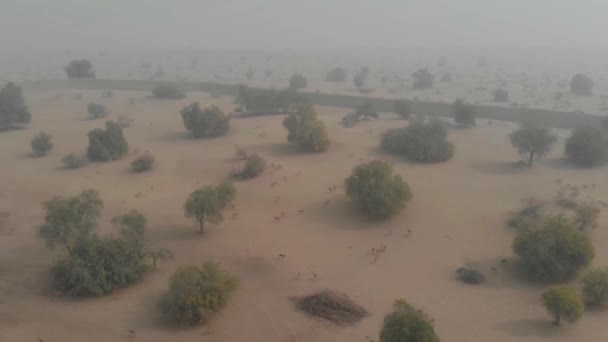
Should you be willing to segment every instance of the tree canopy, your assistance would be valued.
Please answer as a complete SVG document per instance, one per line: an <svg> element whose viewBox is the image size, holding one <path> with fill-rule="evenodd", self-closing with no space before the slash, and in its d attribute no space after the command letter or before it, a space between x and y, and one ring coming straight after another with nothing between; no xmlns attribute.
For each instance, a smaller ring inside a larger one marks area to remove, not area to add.
<svg viewBox="0 0 608 342"><path fill-rule="evenodd" d="M408 119L410 116L412 112L410 101L405 99L398 99L400 100L395 100L394 105L394 113L396 113L400 118L404 119Z"/></svg>
<svg viewBox="0 0 608 342"><path fill-rule="evenodd" d="M303 95L293 89L288 88L284 90L279 91L272 89L257 89L244 86L240 86L236 100L243 110L251 115L260 115L280 113L294 113L298 111L300 107L308 105L308 99Z"/></svg>
<svg viewBox="0 0 608 342"><path fill-rule="evenodd" d="M577 126L572 132L565 145L565 154L568 160L574 164L587 167L591 167L598 166L606 162L608 158L608 134L604 128L590 124Z"/></svg>
<svg viewBox="0 0 608 342"><path fill-rule="evenodd" d="M229 123L230 119L218 106L212 106L201 110L198 103L193 103L183 109L180 111L185 128L196 138L207 138L220 136L226 134L230 127Z"/></svg>
<svg viewBox="0 0 608 342"><path fill-rule="evenodd" d="M511 143L518 151L522 155L527 155L528 163L531 167L535 159L541 158L548 154L557 140L556 136L552 133L550 129L546 127L542 127L536 124L529 122L524 122L518 130L510 134L510 139Z"/></svg>
<svg viewBox="0 0 608 342"><path fill-rule="evenodd" d="M306 88L308 83L307 79L302 75L300 74L294 74L291 78L289 82L289 88L291 89L298 90Z"/></svg>
<svg viewBox="0 0 608 342"><path fill-rule="evenodd" d="M433 321L421 310L417 309L402 299L396 300L393 306L393 311L386 315L383 322L380 334L379 342L439 342L440 340L435 331Z"/></svg>
<svg viewBox="0 0 608 342"><path fill-rule="evenodd" d="M432 88L434 81L434 75L425 68L417 70L413 75L412 75L414 79L413 86L414 88L419 89L423 89Z"/></svg>
<svg viewBox="0 0 608 342"><path fill-rule="evenodd" d="M69 79L70 78L95 78L96 76L95 72L92 65L90 61L86 59L76 59L78 60L73 60L65 67L65 71Z"/></svg>
<svg viewBox="0 0 608 342"><path fill-rule="evenodd" d="M0 91L0 129L11 128L16 125L25 125L30 123L31 119L31 115L25 103L21 88L12 83L7 83Z"/></svg>
<svg viewBox="0 0 608 342"><path fill-rule="evenodd" d="M312 105L301 108L297 114L291 114L283 120L283 125L288 131L287 139L289 143L293 144L298 150L308 152L321 152L326 151L329 147L330 143L324 123L319 119L317 117L317 113Z"/></svg>
<svg viewBox="0 0 608 342"><path fill-rule="evenodd" d="M570 322L575 322L581 317L584 309L584 305L580 294L577 289L562 287L550 287L542 294L542 299L546 308L555 318L554 322L557 326L561 324L562 319L565 319Z"/></svg>
<svg viewBox="0 0 608 342"><path fill-rule="evenodd" d="M87 154L88 158L93 161L110 161L119 159L128 152L128 144L124 136L122 127L117 123L113 121L106 121L106 129L96 129L92 130L88 133L89 143Z"/></svg>
<svg viewBox="0 0 608 342"><path fill-rule="evenodd" d="M447 140L447 134L445 126L441 121L432 121L429 123L416 122L411 124L407 127L391 129L383 134L381 144L381 149L386 152L402 156L411 161L423 163L443 162L452 158L454 153L454 145Z"/></svg>
<svg viewBox="0 0 608 342"><path fill-rule="evenodd" d="M581 74L577 74L572 77L570 84L570 89L572 93L576 95L587 96L591 96L593 91L594 81L589 77L585 75Z"/></svg>
<svg viewBox="0 0 608 342"><path fill-rule="evenodd" d="M457 99L452 105L452 109L455 123L466 127L470 127L475 126L476 122L475 123L476 117L476 109L474 105L465 102L461 99Z"/></svg>
<svg viewBox="0 0 608 342"><path fill-rule="evenodd" d="M206 222L215 223L219 223L223 221L222 211L230 202L234 200L235 194L235 190L233 185L229 183L224 183L217 186L205 186L198 189L191 193L184 206L185 216L196 220L199 225L199 231L202 235L204 231L204 225Z"/></svg>
<svg viewBox="0 0 608 342"><path fill-rule="evenodd" d="M31 142L31 146L33 155L37 157L41 157L47 155L49 151L53 148L52 138L50 134L46 132L40 132L34 136Z"/></svg>

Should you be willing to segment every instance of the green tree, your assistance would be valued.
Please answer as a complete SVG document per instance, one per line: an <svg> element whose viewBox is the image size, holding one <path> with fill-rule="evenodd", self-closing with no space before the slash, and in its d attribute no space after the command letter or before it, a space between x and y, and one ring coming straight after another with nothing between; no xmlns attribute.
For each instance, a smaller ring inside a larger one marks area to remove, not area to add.
<svg viewBox="0 0 608 342"><path fill-rule="evenodd" d="M542 294L542 299L548 312L552 314L555 318L554 322L556 325L560 325L563 318L570 322L575 322L581 317L584 309L582 298L578 290L572 288L558 287L550 287Z"/></svg>
<svg viewBox="0 0 608 342"><path fill-rule="evenodd" d="M454 145L447 140L447 132L444 124L439 121L433 121L426 123L415 122L404 128L391 129L384 133L381 142L381 149L385 152L402 156L411 161L425 163L443 162L452 158L454 153Z"/></svg>
<svg viewBox="0 0 608 342"><path fill-rule="evenodd" d="M95 72L90 61L86 59L81 59L79 60L72 60L64 69L69 79L70 78L96 78Z"/></svg>
<svg viewBox="0 0 608 342"><path fill-rule="evenodd" d="M608 301L608 270L604 269L593 269L585 274L582 280L582 290L584 297L586 303L591 306L600 307L604 306Z"/></svg>
<svg viewBox="0 0 608 342"><path fill-rule="evenodd" d="M184 126L196 138L207 138L220 136L226 134L229 129L229 123L230 119L218 106L212 106L205 109L201 110L198 103L193 103L181 110L181 114Z"/></svg>
<svg viewBox="0 0 608 342"><path fill-rule="evenodd" d="M452 109L454 117L454 120L457 124L469 127L475 126L476 113L476 109L474 105L465 102L461 99L457 99L452 105Z"/></svg>
<svg viewBox="0 0 608 342"><path fill-rule="evenodd" d="M384 319L380 334L379 342L439 342L440 340L435 331L433 321L421 310L417 309L409 304L405 300L401 299L394 302L393 307L393 311L386 315Z"/></svg>
<svg viewBox="0 0 608 342"><path fill-rule="evenodd" d="M157 268L157 262L160 261L164 261L174 259L174 254L170 249L164 248L160 248L155 250L151 250L148 252L148 256L152 259L153 265L153 269L156 270Z"/></svg>
<svg viewBox="0 0 608 342"><path fill-rule="evenodd" d="M568 160L574 164L582 166L591 167L597 166L605 163L608 158L608 133L600 127L590 124L577 126L572 132L570 137L567 139L565 147L565 154Z"/></svg>
<svg viewBox="0 0 608 342"><path fill-rule="evenodd" d="M298 90L306 88L308 83L306 78L300 74L296 74L291 77L291 78L289 82L289 88L291 89Z"/></svg>
<svg viewBox="0 0 608 342"><path fill-rule="evenodd" d="M47 155L49 151L53 148L52 138L50 134L46 132L40 132L34 136L31 142L31 146L33 155L37 157L41 157Z"/></svg>
<svg viewBox="0 0 608 342"><path fill-rule="evenodd" d="M543 281L564 281L575 275L583 268L590 264L595 255L594 249L587 235L577 231L572 221L561 215L547 217L539 223L520 229L513 243L513 250L520 259L522 269L527 276L533 279Z"/></svg>
<svg viewBox="0 0 608 342"><path fill-rule="evenodd" d="M48 247L52 249L59 244L64 246L68 254L72 254L72 248L77 240L88 237L97 226L97 220L100 216L103 203L97 191L89 189L74 197L56 197L43 203L43 206L46 211L45 223L39 227L38 235L44 239Z"/></svg>
<svg viewBox="0 0 608 342"><path fill-rule="evenodd" d="M410 101L405 99L399 99L401 100L396 100L394 103L394 113L396 113L400 118L404 119L408 119L410 116L412 112L410 104Z"/></svg>
<svg viewBox="0 0 608 342"><path fill-rule="evenodd" d="M340 67L336 67L327 72L326 79L327 82L331 82L340 83L345 82L346 78L347 78L347 74L345 69Z"/></svg>
<svg viewBox="0 0 608 342"><path fill-rule="evenodd" d="M94 119L107 116L108 112L105 106L106 105L95 103L89 103L87 107L87 111L89 115L92 119Z"/></svg>
<svg viewBox="0 0 608 342"><path fill-rule="evenodd" d="M162 313L169 321L186 325L193 325L205 323L225 306L230 296L238 286L238 280L221 269L218 263L206 262L201 267L191 266L182 266L175 272L169 280L169 288L160 301L160 309Z"/></svg>
<svg viewBox="0 0 608 342"><path fill-rule="evenodd" d="M283 125L288 131L287 141L292 144L299 150L307 152L321 152L326 151L329 147L330 143L324 123L317 118L317 113L313 106L307 106L300 109L300 111L296 114L291 114L283 120Z"/></svg>
<svg viewBox="0 0 608 342"><path fill-rule="evenodd" d="M21 88L12 83L7 83L0 91L0 129L10 128L16 125L22 125L29 124L31 120L31 115L25 103Z"/></svg>
<svg viewBox="0 0 608 342"><path fill-rule="evenodd" d="M570 88L572 93L576 95L585 96L591 96L593 91L594 83L592 79L585 75L581 74L577 74L572 77L570 84Z"/></svg>
<svg viewBox="0 0 608 342"><path fill-rule="evenodd" d="M89 144L87 151L87 155L90 160L97 161L110 161L119 159L128 152L128 144L124 136L122 127L117 123L113 121L106 121L106 130L100 129L91 130L88 134Z"/></svg>
<svg viewBox="0 0 608 342"><path fill-rule="evenodd" d="M219 223L223 221L223 216L221 211L235 198L235 190L232 184L228 183L225 183L218 186L206 186L198 189L191 193L184 206L185 214L186 217L193 218L198 222L201 235L204 231L204 222Z"/></svg>
<svg viewBox="0 0 608 342"><path fill-rule="evenodd" d="M361 164L354 168L352 175L345 180L345 186L347 195L361 208L363 212L373 218L380 219L385 219L393 215L405 206L412 196L409 186L399 175L392 175L392 167L387 163L379 160L375 160L368 163Z"/></svg>
<svg viewBox="0 0 608 342"><path fill-rule="evenodd" d="M518 151L522 155L527 155L529 166L532 166L534 160L542 157L549 153L557 139L556 137L549 128L539 126L530 122L526 122L522 124L518 130L510 134L511 143Z"/></svg>
<svg viewBox="0 0 608 342"><path fill-rule="evenodd" d="M414 88L419 89L423 89L432 88L433 86L434 80L434 76L425 68L417 70L413 75L412 75L414 79L413 86Z"/></svg>

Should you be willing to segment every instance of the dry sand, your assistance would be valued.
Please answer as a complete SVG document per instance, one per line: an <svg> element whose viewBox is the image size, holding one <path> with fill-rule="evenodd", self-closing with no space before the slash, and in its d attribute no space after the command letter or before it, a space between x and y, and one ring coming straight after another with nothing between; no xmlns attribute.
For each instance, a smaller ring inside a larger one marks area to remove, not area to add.
<svg viewBox="0 0 608 342"><path fill-rule="evenodd" d="M562 183L596 185L597 189L583 192L583 197L608 200L606 167L589 170L569 167L560 160L564 135L553 153L531 170L512 167L518 156L508 142L508 133L515 129L513 124L483 122L476 128L467 130L451 129L448 137L457 147L453 161L432 165L416 165L382 154L378 149L380 133L404 123L390 118L364 123L348 130L338 124L345 110L323 107L318 109L330 132L332 146L326 154L301 155L289 151L280 116L233 119L228 136L209 140L190 140L182 125L178 110L193 100L205 105L217 104L227 111L233 110L232 98L211 98L204 94L193 94L181 101L159 101L145 98L146 94L117 92L113 99L99 100L100 92L85 92L82 101L70 99L75 92L57 91L27 94L34 121L29 129L0 133L0 211L9 212L8 225L0 233L0 341L34 341L41 337L45 342L128 341L128 330L134 329L138 341L292 341L309 342L366 341L377 338L383 316L396 298L404 298L430 314L443 341L606 341L608 311L587 313L578 324L554 328L539 299L543 287L520 281L499 260L511 257L512 232L503 223L524 197L552 198ZM44 218L40 203L56 195L73 195L88 187L98 189L105 203L101 231L110 232L109 219L130 209L141 210L148 218L150 244L174 249L177 260L163 264L140 283L102 298L75 300L55 297L48 289L48 271L59 252L48 251L35 233ZM225 310L206 326L177 330L161 326L155 304L177 266L186 263L197 264L214 259L240 278L241 285ZM411 186L415 197L407 209L386 223L372 223L353 211L340 185L357 163L375 158L388 159ZM223 224L209 227L203 236L197 234L196 224L184 218L182 204L194 188L224 179L236 165L233 156L237 144L283 167L253 180L237 183L236 220L229 211ZM134 126L125 130L132 152L122 160L74 170L61 170L61 158L68 153L85 151L87 132L105 121L86 119L86 104L93 100L107 103L114 118L122 113L134 118ZM346 292L372 313L356 326L337 327L295 311L287 297L308 294L323 287ZM55 149L46 157L37 159L30 157L30 138L41 129L53 134ZM608 266L608 235L603 211L599 229L590 233L597 250L596 266ZM134 154L148 150L156 156L154 171L135 176L127 171ZM489 280L481 286L468 286L455 279L455 270L464 265L479 267ZM386 244L386 251L373 264L370 249ZM271 221L283 211L286 215L278 224ZM137 98L137 106L127 105L129 96ZM332 184L339 186L335 193L327 192Z"/></svg>

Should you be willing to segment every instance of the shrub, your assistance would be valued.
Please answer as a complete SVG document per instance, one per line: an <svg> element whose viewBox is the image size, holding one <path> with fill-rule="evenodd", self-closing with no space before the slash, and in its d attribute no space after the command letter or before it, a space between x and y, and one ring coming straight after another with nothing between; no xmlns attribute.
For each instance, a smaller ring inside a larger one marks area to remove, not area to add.
<svg viewBox="0 0 608 342"><path fill-rule="evenodd" d="M513 243L513 249L516 255L520 258L522 269L527 276L535 280L556 282L569 279L590 263L595 255L594 249L588 237L576 230L573 223L562 215L546 217L542 222L526 229L520 229Z"/></svg>
<svg viewBox="0 0 608 342"><path fill-rule="evenodd" d="M345 81L347 77L347 74L345 69L340 67L337 67L327 72L326 79L327 82L332 82L341 83Z"/></svg>
<svg viewBox="0 0 608 342"><path fill-rule="evenodd" d="M307 87L307 79L303 76L300 74L296 74L291 77L291 78L289 82L289 88L292 89L296 90L303 89Z"/></svg>
<svg viewBox="0 0 608 342"><path fill-rule="evenodd" d="M65 67L65 71L69 79L70 78L96 78L95 72L90 61L85 59L80 60L73 60Z"/></svg>
<svg viewBox="0 0 608 342"><path fill-rule="evenodd" d="M454 145L446 140L447 133L444 124L438 121L433 121L427 124L416 122L405 128L391 129L384 133L381 142L381 149L389 153L402 156L411 161L424 163L441 162L451 159L454 153Z"/></svg>
<svg viewBox="0 0 608 342"><path fill-rule="evenodd" d="M534 160L542 157L549 153L557 139L555 135L553 135L550 129L545 127L541 127L532 123L527 122L522 124L518 130L510 134L511 143L518 151L522 155L527 155L528 162L529 166L532 166Z"/></svg>
<svg viewBox="0 0 608 342"><path fill-rule="evenodd" d="M287 141L292 144L299 150L307 152L321 152L325 151L329 148L330 142L323 122L317 118L317 113L311 105L303 108L296 114L291 114L283 120L283 125L288 131Z"/></svg>
<svg viewBox="0 0 608 342"><path fill-rule="evenodd" d="M494 90L493 94L494 100L494 102L508 102L509 98L509 94L508 91L502 88L497 88L499 89Z"/></svg>
<svg viewBox="0 0 608 342"><path fill-rule="evenodd" d="M127 116L125 115L119 115L117 119L117 123L118 123L120 127L125 128L131 127L133 123L133 120Z"/></svg>
<svg viewBox="0 0 608 342"><path fill-rule="evenodd" d="M578 230L582 231L588 228L592 229L597 227L598 223L597 221L599 216L600 211L599 208L592 204L588 203L577 203L575 210L576 217L575 218L575 222L578 226Z"/></svg>
<svg viewBox="0 0 608 342"><path fill-rule="evenodd" d="M0 129L10 128L16 125L20 125L29 124L31 120L31 115L27 108L23 97L21 88L12 83L7 83L0 91Z"/></svg>
<svg viewBox="0 0 608 342"><path fill-rule="evenodd" d="M570 88L572 93L576 95L587 96L591 96L593 89L594 85L594 81L586 75L581 74L577 74L570 80Z"/></svg>
<svg viewBox="0 0 608 342"><path fill-rule="evenodd" d="M120 125L113 121L106 121L106 130L100 129L95 129L90 131L88 135L89 139L89 144L87 152L88 158L93 161L110 161L119 159L128 152L128 144L123 134L123 131Z"/></svg>
<svg viewBox="0 0 608 342"><path fill-rule="evenodd" d="M346 114L341 120L342 125L347 128L352 127L357 123L361 120L360 119L356 112L353 112Z"/></svg>
<svg viewBox="0 0 608 342"><path fill-rule="evenodd" d="M323 290L305 297L298 298L294 298L294 303L298 309L313 316L322 318L337 324L355 323L369 315L366 309L354 302L348 295L328 290Z"/></svg>
<svg viewBox="0 0 608 342"><path fill-rule="evenodd" d="M536 224L542 219L546 203L537 200L533 198L529 198L524 200L524 207L518 212L509 219L508 224L511 227L519 229L526 229L531 227Z"/></svg>
<svg viewBox="0 0 608 342"><path fill-rule="evenodd" d="M572 288L558 287L550 287L543 293L542 297L544 304L548 312L552 314L555 318L554 323L560 326L562 318L570 322L576 322L582 315L584 307L581 296L578 290Z"/></svg>
<svg viewBox="0 0 608 342"><path fill-rule="evenodd" d="M421 89L432 88L433 86L434 81L434 77L427 69L423 68L418 70L412 75L414 79L413 86L413 87L417 89Z"/></svg>
<svg viewBox="0 0 608 342"><path fill-rule="evenodd" d="M217 186L205 186L198 189L191 193L184 206L185 216L190 218L194 218L199 224L199 231L202 235L204 231L204 223L208 222L215 223L219 223L223 221L223 216L221 212L234 198L236 192L234 186L229 183L224 183Z"/></svg>
<svg viewBox="0 0 608 342"><path fill-rule="evenodd" d="M393 311L388 314L384 317L383 323L380 334L379 342L402 342L406 341L419 342L440 342L439 338L435 333L433 321L422 311L410 305L404 300L400 299L395 301L393 305Z"/></svg>
<svg viewBox="0 0 608 342"><path fill-rule="evenodd" d="M246 179L253 178L257 176L263 172L266 166L266 161L259 155L254 153L246 157L245 163L242 170L238 174L239 177Z"/></svg>
<svg viewBox="0 0 608 342"><path fill-rule="evenodd" d="M184 92L175 85L166 83L161 83L156 85L153 89L153 97L160 99L171 99L175 100L184 98L186 96L185 92Z"/></svg>
<svg viewBox="0 0 608 342"><path fill-rule="evenodd" d="M365 120L370 120L370 118L378 118L379 116L372 102L370 101L366 101L366 102L358 106L355 111L355 115L359 118Z"/></svg>
<svg viewBox="0 0 608 342"><path fill-rule="evenodd" d="M408 100L402 99L400 100L396 100L394 103L394 113L396 113L400 118L404 119L408 119L410 116L412 111L410 106L410 102Z"/></svg>
<svg viewBox="0 0 608 342"><path fill-rule="evenodd" d="M143 155L139 156L132 161L131 164L131 170L138 173L143 172L150 170L153 166L155 160L152 154L148 153L144 153Z"/></svg>
<svg viewBox="0 0 608 342"><path fill-rule="evenodd" d="M181 114L184 126L188 130L189 130L194 138L207 138L220 136L226 134L229 128L229 124L230 118L224 114L222 110L216 106L212 106L205 109L201 110L198 103L193 103L181 110Z"/></svg>
<svg viewBox="0 0 608 342"><path fill-rule="evenodd" d="M362 164L354 168L352 175L345 180L346 193L361 209L364 213L373 218L380 219L384 219L393 215L405 206L412 196L409 186L399 175L392 175L392 167L386 162L377 160Z"/></svg>
<svg viewBox="0 0 608 342"><path fill-rule="evenodd" d="M33 155L37 157L41 157L47 155L49 151L53 148L52 138L50 134L46 132L40 132L34 136L31 142L31 146Z"/></svg>
<svg viewBox="0 0 608 342"><path fill-rule="evenodd" d="M479 271L475 269L465 268L466 267L462 267L457 269L456 273L458 278L465 283L470 284L479 284L483 282L484 278L483 274Z"/></svg>
<svg viewBox="0 0 608 342"><path fill-rule="evenodd" d="M201 267L191 266L182 266L175 272L169 280L169 289L163 296L160 302L160 308L162 313L168 320L180 324L194 325L203 323L209 320L213 315L221 310L226 304L231 294L238 287L238 280L221 269L219 265L211 262L206 262Z"/></svg>
<svg viewBox="0 0 608 342"><path fill-rule="evenodd" d="M565 147L565 154L568 160L574 164L582 166L591 167L597 166L603 164L608 158L608 134L601 128L590 124L578 126L572 131L571 136L567 139Z"/></svg>
<svg viewBox="0 0 608 342"><path fill-rule="evenodd" d="M77 169L82 167L86 165L87 162L85 158L81 156L77 155L73 153L70 153L63 158L62 161L66 169Z"/></svg>
<svg viewBox="0 0 608 342"><path fill-rule="evenodd" d="M457 124L469 127L475 126L476 113L476 109L474 105L465 102L461 99L457 99L452 105L452 109L454 117L454 120Z"/></svg>
<svg viewBox="0 0 608 342"><path fill-rule="evenodd" d="M585 274L582 280L582 290L585 301L588 305L596 307L603 307L608 301L608 270L604 269L593 269Z"/></svg>
<svg viewBox="0 0 608 342"><path fill-rule="evenodd" d="M94 119L107 116L108 114L106 107L103 104L91 103L89 105L88 103L87 111L90 117Z"/></svg>
<svg viewBox="0 0 608 342"><path fill-rule="evenodd" d="M308 105L308 99L300 93L290 88L281 91L262 89L253 89L240 85L236 101L242 108L246 112L252 115L260 115L278 113L292 113L296 112L302 107Z"/></svg>

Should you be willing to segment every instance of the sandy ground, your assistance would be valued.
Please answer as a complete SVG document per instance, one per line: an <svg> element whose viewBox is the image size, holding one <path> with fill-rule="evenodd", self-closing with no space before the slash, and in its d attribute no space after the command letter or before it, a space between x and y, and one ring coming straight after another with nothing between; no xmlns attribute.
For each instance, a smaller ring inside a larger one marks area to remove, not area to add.
<svg viewBox="0 0 608 342"><path fill-rule="evenodd" d="M396 298L404 298L430 314L443 341L606 341L608 311L587 313L578 324L554 328L539 299L543 286L521 282L499 259L512 257L511 243L515 233L503 225L510 212L518 208L523 197L551 198L563 183L599 186L594 190L583 191L584 198L608 200L606 167L588 170L569 167L561 161L563 138L551 155L531 170L514 168L513 163L519 158L507 140L514 124L484 123L471 130L450 129L449 138L457 147L453 161L434 165L417 165L384 155L378 149L380 133L404 123L389 116L348 129L337 124L344 113L343 109L318 107L333 142L328 153L303 155L291 152L286 143L286 133L278 116L233 119L228 136L210 140L192 140L186 134L177 111L188 103L215 104L231 112L233 99L194 94L181 101L146 100L144 93L117 93L112 100L99 100L100 92L85 92L82 101L73 100L69 91L27 94L34 121L29 129L0 133L0 211L10 213L7 226L0 233L0 341L82 342L128 341L127 330L135 329L138 341L294 341L307 342L366 341L377 338L383 317ZM142 211L149 219L149 243L174 249L177 260L163 264L140 283L103 298L76 300L55 297L48 291L48 271L59 252L48 251L35 232L44 219L40 203L56 195L73 195L89 187L99 190L105 203L101 231L111 232L110 219L132 208ZM208 260L216 260L241 279L241 285L225 310L206 326L176 330L161 326L155 305L171 274L181 263L199 264ZM410 185L415 196L408 208L387 223L370 222L354 211L340 186L357 163L376 158L389 160ZM182 206L189 193L199 186L223 180L235 166L234 151L237 145L258 153L283 169L237 184L236 219L228 210L225 223L209 227L205 235L198 235L196 224L184 218ZM107 102L114 118L122 113L134 119L134 126L125 130L132 151L124 160L63 171L60 159L68 153L85 151L88 130L103 126L104 120L87 120L86 104L91 101ZM346 292L371 311L371 315L355 326L337 327L295 311L287 297L311 293L323 287ZM31 158L29 139L41 129L53 134L55 148L46 158ZM455 279L453 272L464 264L481 268L489 280L482 286L468 286ZM593 265L608 266L606 219L602 216L600 228L590 233L598 253ZM136 176L127 171L133 156L148 149L156 156L155 170ZM386 252L373 264L370 249L386 244ZM271 222L281 212L287 213L280 223ZM137 106L127 106L128 97L137 98ZM338 184L338 192L328 193L328 186Z"/></svg>

